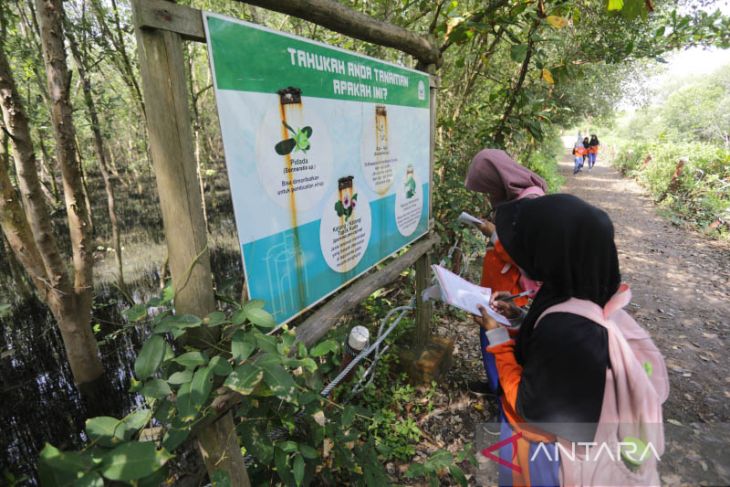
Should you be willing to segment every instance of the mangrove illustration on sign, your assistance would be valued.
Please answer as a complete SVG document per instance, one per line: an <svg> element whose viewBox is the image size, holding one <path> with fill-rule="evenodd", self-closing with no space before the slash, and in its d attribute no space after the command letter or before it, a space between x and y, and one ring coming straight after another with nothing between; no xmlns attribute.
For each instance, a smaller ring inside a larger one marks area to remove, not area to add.
<svg viewBox="0 0 730 487"><path fill-rule="evenodd" d="M206 12L204 20L226 160L249 298L262 300L279 323L285 323L427 232L429 217L430 102L426 92L428 77L423 73L330 46Z"/></svg>

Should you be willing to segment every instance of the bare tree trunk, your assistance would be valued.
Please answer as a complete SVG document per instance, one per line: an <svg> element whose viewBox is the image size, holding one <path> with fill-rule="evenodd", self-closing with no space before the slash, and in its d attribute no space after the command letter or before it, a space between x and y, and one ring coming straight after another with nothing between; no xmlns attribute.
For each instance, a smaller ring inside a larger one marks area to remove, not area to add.
<svg viewBox="0 0 730 487"><path fill-rule="evenodd" d="M86 60L83 56L72 30L68 28L67 36L77 67L77 71L81 80L84 97L92 131L94 136L94 144L107 196L107 208L111 226L112 239L116 255L118 278L118 286L123 295L127 295L126 285L124 280L121 242L117 217L115 209L115 194L107 164L103 140L96 108L92 94L90 81L87 73Z"/></svg>
<svg viewBox="0 0 730 487"><path fill-rule="evenodd" d="M56 143L57 158L62 174L69 231L72 245L74 277L73 287L63 295L52 293L49 302L52 309L58 309L60 317L59 324L76 382L81 386L90 385L103 375L103 367L99 358L97 345L90 326L90 315L93 285L93 267L90 212L84 195L81 169L77 156L75 144L75 131L72 116L72 109L69 99L69 73L66 63L62 23L63 13L61 0L36 0L37 12L41 33L41 41L51 103L51 117Z"/></svg>
<svg viewBox="0 0 730 487"><path fill-rule="evenodd" d="M77 137L74 133L74 142L78 165L81 182L81 186L86 206L88 210L89 231L89 235L93 236L94 232L94 226L88 189L86 173L84 169L84 163L83 154Z"/></svg>
<svg viewBox="0 0 730 487"><path fill-rule="evenodd" d="M38 138L41 150L41 165L45 168L49 175L52 190L54 197L54 206L60 204L61 198L56 178L56 174L53 167L53 161L48 152L44 142L45 135L41 129L38 132L39 137Z"/></svg>
<svg viewBox="0 0 730 487"><path fill-rule="evenodd" d="M200 141L201 135L201 126L199 112L197 103L199 94L196 90L195 85L193 58L194 51L191 47L188 51L188 73L189 91L192 95L193 128L194 134L194 154L196 165L201 197L201 202L206 229L210 234L210 225L208 220L206 200L205 199L205 192L204 169L201 158L201 145Z"/></svg>

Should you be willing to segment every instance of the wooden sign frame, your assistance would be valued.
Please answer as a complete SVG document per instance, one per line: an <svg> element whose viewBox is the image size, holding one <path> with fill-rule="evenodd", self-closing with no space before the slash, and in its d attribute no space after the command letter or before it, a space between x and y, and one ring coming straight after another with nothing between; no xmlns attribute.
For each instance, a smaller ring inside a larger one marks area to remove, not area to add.
<svg viewBox="0 0 730 487"><path fill-rule="evenodd" d="M211 273L207 231L194 151L188 91L183 53L183 40L206 43L202 11L161 0L131 0L134 18L151 154L159 196L168 251L168 259L175 295L176 313L204 316L215 310L216 304ZM430 335L431 304L420 299L422 292L430 281L430 251L438 241L436 234L430 231L403 254L392 259L380 269L374 269L338 293L296 326L297 339L309 346L320 340L341 318L375 291L394 280L405 270L415 265L416 281L416 329L413 336L417 346L424 346ZM209 474L221 469L226 472L233 486L249 487L250 483L235 431L235 423L230 408L241 398L234 394L224 394L215 399L211 407L219 414L201 422L190 437L195 439ZM430 75L430 153L429 192L433 185L434 139L436 119L436 90L439 79ZM429 197L429 219L431 214L432 197ZM436 66L430 65L432 73Z"/></svg>

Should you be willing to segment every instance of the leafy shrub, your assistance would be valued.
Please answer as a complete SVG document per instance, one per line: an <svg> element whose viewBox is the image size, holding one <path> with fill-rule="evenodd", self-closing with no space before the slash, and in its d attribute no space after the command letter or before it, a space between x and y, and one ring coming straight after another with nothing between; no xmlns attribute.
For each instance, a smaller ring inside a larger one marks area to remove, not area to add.
<svg viewBox="0 0 730 487"><path fill-rule="evenodd" d="M228 388L225 397L237 419L236 431L250 461L247 470L253 484L309 485L314 482L330 485L350 484L380 486L390 482L383 466L385 459L411 461L422 432L409 412L417 413L430 407L431 392L426 393L427 405L416 401L416 391L402 380L391 381L387 370L379 370L378 386L371 384L361 400L336 402L320 395L325 382L340 370L341 340L328 338L309 348L297 341L294 332L285 327L278 335L265 334L276 324L259 300L240 304L227 300L234 307L228 312L216 311L203 318L171 313L172 289L168 286L160 297L127 310L128 327L148 325L151 331L133 364L136 377L131 389L145 398L142 406L123 418L97 417L86 420L87 444L83 450L63 452L48 443L40 454L39 471L43 486L102 485L106 480L143 486L175 483L175 473L167 469L171 459L185 452L185 443L195 435L201 425L218 415L221 397L213 392L222 385ZM219 331L220 338L201 349L189 345L181 346L174 340L191 331L197 333ZM219 470L212 474L213 485L228 485L227 471ZM159 312L148 320L149 308Z"/></svg>
<svg viewBox="0 0 730 487"><path fill-rule="evenodd" d="M641 184L647 188L656 201L667 207L684 219L702 228L714 223L716 228L722 229L723 225L718 226L716 222L725 222L725 232L730 218L730 151L722 148L702 143L634 143L622 147L613 163L623 173L637 178ZM673 183L673 177L680 159L687 161L678 178Z"/></svg>

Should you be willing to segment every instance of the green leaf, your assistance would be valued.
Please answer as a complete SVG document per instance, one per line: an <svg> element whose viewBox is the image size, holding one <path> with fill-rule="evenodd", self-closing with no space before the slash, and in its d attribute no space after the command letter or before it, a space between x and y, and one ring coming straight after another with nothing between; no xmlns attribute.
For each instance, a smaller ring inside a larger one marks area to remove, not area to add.
<svg viewBox="0 0 730 487"><path fill-rule="evenodd" d="M510 49L510 55L511 59L515 62L523 62L526 56L528 48L527 44L520 44L516 45L512 45Z"/></svg>
<svg viewBox="0 0 730 487"><path fill-rule="evenodd" d="M165 353L165 342L164 338L158 335L153 335L145 342L136 359L134 365L135 376L141 380L151 377L161 364Z"/></svg>
<svg viewBox="0 0 730 487"><path fill-rule="evenodd" d="M610 11L619 11L623 9L624 1L622 0L608 0L607 10Z"/></svg>
<svg viewBox="0 0 730 487"><path fill-rule="evenodd" d="M254 334L256 341L257 347L263 351L274 355L278 354L277 341L274 337L265 335L257 331Z"/></svg>
<svg viewBox="0 0 730 487"><path fill-rule="evenodd" d="M317 371L318 367L317 363L312 359L307 357L306 358L300 359L297 361L299 365L303 367L303 368L311 373L313 373Z"/></svg>
<svg viewBox="0 0 730 487"><path fill-rule="evenodd" d="M135 304L130 308L124 311L123 314L129 322L135 322L139 321L147 316L147 309L145 305L141 304Z"/></svg>
<svg viewBox="0 0 730 487"><path fill-rule="evenodd" d="M101 476L95 471L91 471L82 477L77 479L74 483L74 487L104 487L104 482Z"/></svg>
<svg viewBox="0 0 730 487"><path fill-rule="evenodd" d="M85 429L86 433L91 441L97 443L102 446L111 447L117 445L125 440L126 432L126 427L123 421L112 417L103 416L91 418L86 420Z"/></svg>
<svg viewBox="0 0 730 487"><path fill-rule="evenodd" d="M125 436L127 440L132 437L132 435L149 423L149 422L152 417L152 411L148 409L139 409L127 415L122 421L126 427ZM168 386L164 381L160 381L163 385Z"/></svg>
<svg viewBox="0 0 730 487"><path fill-rule="evenodd" d="M243 310L248 320L255 325L264 328L272 328L276 326L276 321L272 315L263 309L258 307L250 306L246 305Z"/></svg>
<svg viewBox="0 0 730 487"><path fill-rule="evenodd" d="M255 300L250 300L243 303L244 308L250 308L248 307L257 308L263 308L265 305L265 301L261 300L253 299Z"/></svg>
<svg viewBox="0 0 730 487"><path fill-rule="evenodd" d="M208 358L204 353L197 351L192 351L183 354L172 360L179 364L188 369L193 369L196 367L206 365L208 362Z"/></svg>
<svg viewBox="0 0 730 487"><path fill-rule="evenodd" d="M215 375L220 376L226 376L230 374L232 370L232 367L228 361L223 357L219 355L216 355L210 360L209 365Z"/></svg>
<svg viewBox="0 0 730 487"><path fill-rule="evenodd" d="M4 317L9 315L12 309L11 305L6 303L0 303L0 318Z"/></svg>
<svg viewBox="0 0 730 487"><path fill-rule="evenodd" d="M283 440L275 443L275 446L281 449L287 453L293 453L298 451L298 447L296 442L289 440Z"/></svg>
<svg viewBox="0 0 730 487"><path fill-rule="evenodd" d="M188 425L178 421L174 421L172 426L166 431L162 441L162 446L169 451L173 451L187 439L192 429Z"/></svg>
<svg viewBox="0 0 730 487"><path fill-rule="evenodd" d="M177 385L187 383L191 381L193 376L193 370L186 370L173 373L168 379L167 382L170 384Z"/></svg>
<svg viewBox="0 0 730 487"><path fill-rule="evenodd" d="M141 479L137 482L136 487L158 487L171 484L170 482L166 482L167 478L167 467L162 467L164 468L159 469L151 475Z"/></svg>
<svg viewBox="0 0 730 487"><path fill-rule="evenodd" d="M305 463L303 457L300 455L296 455L295 460L294 458L293 473L294 477L297 487L301 485L303 481L304 477L305 469Z"/></svg>
<svg viewBox="0 0 730 487"><path fill-rule="evenodd" d="M154 332L160 334L177 331L181 331L190 328L199 327L203 322L198 317L191 315L171 315L165 317L159 324L154 327Z"/></svg>
<svg viewBox="0 0 730 487"><path fill-rule="evenodd" d="M308 445L304 444L299 444L299 450L303 457L307 459L315 459L319 457L319 452L314 448Z"/></svg>
<svg viewBox="0 0 730 487"><path fill-rule="evenodd" d="M238 325L242 325L247 320L246 315L243 309L239 309L232 314L231 319L231 323L238 326Z"/></svg>
<svg viewBox="0 0 730 487"><path fill-rule="evenodd" d="M339 345L335 340L329 339L319 343L310 350L310 356L314 357L318 357L323 356L330 352L335 352L339 349Z"/></svg>
<svg viewBox="0 0 730 487"><path fill-rule="evenodd" d="M263 378L265 372L251 364L245 364L235 368L227 378L224 383L224 386L243 395L250 395Z"/></svg>
<svg viewBox="0 0 730 487"><path fill-rule="evenodd" d="M283 451L277 448L274 454L274 462L278 476L279 476L285 485L291 485L295 482L291 473L288 460L289 459L289 455Z"/></svg>
<svg viewBox="0 0 730 487"><path fill-rule="evenodd" d="M354 407L347 405L345 408L342 415L341 424L343 428L348 428L353 422L355 418L356 411Z"/></svg>
<svg viewBox="0 0 730 487"><path fill-rule="evenodd" d="M192 396L191 392L192 382L188 382L181 385L178 391L176 401L177 408L180 420L184 422L189 422L195 419L196 411L192 403Z"/></svg>
<svg viewBox="0 0 730 487"><path fill-rule="evenodd" d="M75 486L78 479L78 474L93 468L93 464L91 456L86 453L76 452L62 452L50 444L46 443L39 455L38 466L40 480L42 486Z"/></svg>
<svg viewBox="0 0 730 487"><path fill-rule="evenodd" d="M279 365L273 364L263 369L264 378L263 379L264 381L275 395L280 398L293 403L295 398L296 385L290 373L281 366Z"/></svg>
<svg viewBox="0 0 730 487"><path fill-rule="evenodd" d="M456 465L449 466L449 471L452 477L457 481L460 486L465 487L469 484L461 468Z"/></svg>
<svg viewBox="0 0 730 487"><path fill-rule="evenodd" d="M207 400L213 388L213 381L214 375L211 367L205 367L197 370L194 375L191 385L191 405L196 411L200 411Z"/></svg>
<svg viewBox="0 0 730 487"><path fill-rule="evenodd" d="M220 469L214 471L210 478L212 487L231 487L231 482L230 477L227 471Z"/></svg>
<svg viewBox="0 0 730 487"><path fill-rule="evenodd" d="M162 292L162 300L163 304L171 303L174 298L175 292L172 283L171 279L165 287Z"/></svg>
<svg viewBox="0 0 730 487"><path fill-rule="evenodd" d="M225 313L218 311L214 311L207 316L203 321L203 323L210 327L218 326L226 323L227 319Z"/></svg>
<svg viewBox="0 0 730 487"><path fill-rule="evenodd" d="M143 387L141 391L142 395L148 398L157 399L161 399L173 393L168 383L158 378L154 378L146 382Z"/></svg>
<svg viewBox="0 0 730 487"><path fill-rule="evenodd" d="M101 467L101 472L104 477L111 480L126 481L130 481L140 479L153 473L164 465L172 456L164 449L156 450L154 442L130 442L119 446L113 450L104 455Z"/></svg>
<svg viewBox="0 0 730 487"><path fill-rule="evenodd" d="M255 337L240 330L233 334L231 342L231 352L234 359L240 362L246 360L256 348Z"/></svg>

